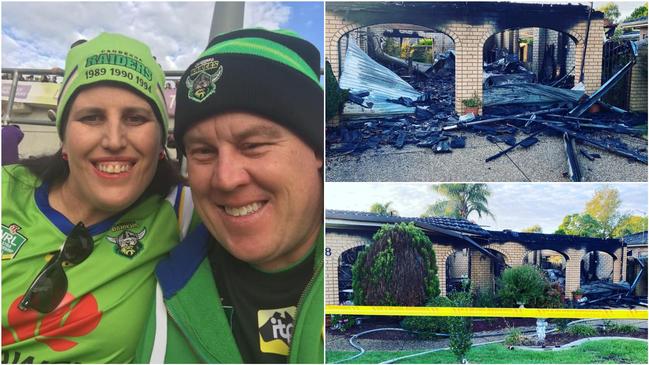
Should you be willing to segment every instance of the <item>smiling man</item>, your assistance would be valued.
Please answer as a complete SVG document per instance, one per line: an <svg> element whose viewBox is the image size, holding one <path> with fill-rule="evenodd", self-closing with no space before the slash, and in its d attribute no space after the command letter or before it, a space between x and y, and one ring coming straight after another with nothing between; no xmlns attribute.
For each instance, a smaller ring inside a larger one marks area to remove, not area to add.
<svg viewBox="0 0 649 365"><path fill-rule="evenodd" d="M175 136L180 154L186 156L188 177L196 209L203 223L172 252L169 258L158 265L157 272L168 316L164 315L164 307L159 305L157 324L152 315L148 332L143 341L141 362L300 363L323 363L323 157L323 92L319 83L320 55L314 46L291 32L249 29L218 35L183 75L177 93Z"/></svg>

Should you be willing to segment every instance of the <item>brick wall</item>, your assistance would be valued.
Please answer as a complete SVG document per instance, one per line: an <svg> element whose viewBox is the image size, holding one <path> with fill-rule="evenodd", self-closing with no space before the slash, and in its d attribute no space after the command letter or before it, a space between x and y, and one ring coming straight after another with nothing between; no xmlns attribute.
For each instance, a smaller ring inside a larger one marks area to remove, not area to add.
<svg viewBox="0 0 649 365"><path fill-rule="evenodd" d="M533 38L534 40L532 50L533 48L532 66L531 71L538 75L542 62L545 50L547 29L535 28L533 30Z"/></svg>
<svg viewBox="0 0 649 365"><path fill-rule="evenodd" d="M633 66L631 73L631 86L629 107L630 111L647 112L647 103L648 99L647 86L648 81L647 78L647 42L645 40L639 49L639 55L637 59L637 63Z"/></svg>

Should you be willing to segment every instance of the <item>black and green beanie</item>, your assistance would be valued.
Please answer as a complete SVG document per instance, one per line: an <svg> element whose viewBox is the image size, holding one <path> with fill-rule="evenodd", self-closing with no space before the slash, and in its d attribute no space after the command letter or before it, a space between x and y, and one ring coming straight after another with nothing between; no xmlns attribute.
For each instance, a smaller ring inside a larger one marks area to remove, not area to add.
<svg viewBox="0 0 649 365"><path fill-rule="evenodd" d="M151 52L148 46L139 41L120 34L103 33L92 39L79 44L70 49L66 58L64 80L58 99L56 125L59 136L62 140L70 105L78 93L85 88L100 83L107 83L125 87L135 92L149 102L158 120L162 124L163 143L166 143L166 135L168 127L168 117L163 88L165 81L164 73Z"/></svg>
<svg viewBox="0 0 649 365"><path fill-rule="evenodd" d="M297 135L315 151L321 153L323 146L323 90L319 82L320 66L320 54L316 47L293 32L284 30L272 31L257 28L239 30L219 35L212 39L207 48L182 76L177 89L174 134L179 154L184 154L183 136L196 122L221 113L240 111L249 112L269 119L287 128Z"/></svg>

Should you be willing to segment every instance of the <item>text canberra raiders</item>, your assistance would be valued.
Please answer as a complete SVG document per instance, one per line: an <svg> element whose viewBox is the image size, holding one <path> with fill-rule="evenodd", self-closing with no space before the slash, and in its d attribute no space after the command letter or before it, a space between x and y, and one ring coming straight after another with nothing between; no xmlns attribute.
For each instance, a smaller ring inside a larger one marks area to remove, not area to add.
<svg viewBox="0 0 649 365"><path fill-rule="evenodd" d="M152 71L142 63L134 58L123 54L111 53L102 53L90 56L86 60L85 68L97 65L109 65L122 66L119 68L114 67L104 68L99 68L89 69L85 71L85 76L89 79L94 77L105 76L108 72L112 76L121 77L130 80L134 80L143 88L151 92ZM133 70L136 74L130 71L123 69L125 68Z"/></svg>

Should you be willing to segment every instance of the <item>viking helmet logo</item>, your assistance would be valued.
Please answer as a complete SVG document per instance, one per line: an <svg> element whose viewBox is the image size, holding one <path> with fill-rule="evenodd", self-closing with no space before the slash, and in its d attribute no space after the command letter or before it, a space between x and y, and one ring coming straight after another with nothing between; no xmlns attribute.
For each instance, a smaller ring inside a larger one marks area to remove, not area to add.
<svg viewBox="0 0 649 365"><path fill-rule="evenodd" d="M194 65L190 71L185 83L188 89L188 98L197 102L201 102L215 92L216 88L215 84L223 74L223 67L220 62L212 58L207 58Z"/></svg>
<svg viewBox="0 0 649 365"><path fill-rule="evenodd" d="M122 232L119 236L115 237L106 237L109 241L115 244L115 252L121 255L126 257L131 258L137 255L143 247L142 243L140 242L144 237L146 233L146 229L144 229L137 234L127 230Z"/></svg>

